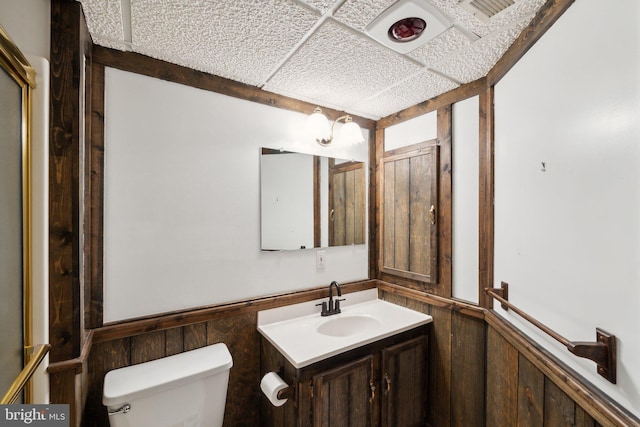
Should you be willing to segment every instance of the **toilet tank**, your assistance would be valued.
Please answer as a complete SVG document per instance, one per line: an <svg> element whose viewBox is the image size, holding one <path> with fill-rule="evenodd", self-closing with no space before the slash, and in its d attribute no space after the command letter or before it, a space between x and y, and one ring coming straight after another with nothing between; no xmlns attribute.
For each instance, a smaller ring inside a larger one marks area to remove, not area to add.
<svg viewBox="0 0 640 427"><path fill-rule="evenodd" d="M225 344L221 343L151 361L110 371L105 375L103 393L103 404L108 408L110 427L139 427L143 426L166 427L215 427L222 426L229 374L233 363L232 358Z"/></svg>

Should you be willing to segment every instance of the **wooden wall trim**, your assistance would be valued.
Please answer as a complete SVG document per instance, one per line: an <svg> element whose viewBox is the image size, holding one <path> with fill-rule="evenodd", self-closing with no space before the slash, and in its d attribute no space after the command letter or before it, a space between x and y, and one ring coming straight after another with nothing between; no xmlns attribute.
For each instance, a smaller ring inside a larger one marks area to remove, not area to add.
<svg viewBox="0 0 640 427"><path fill-rule="evenodd" d="M382 274L381 269L382 271L383 235L382 231L383 211L382 206L384 198L384 173L384 140L385 134L384 129L377 129L375 133L375 184L376 182L375 197L375 227L376 231L375 242L371 242L375 245L375 258L374 262L376 275L369 277L380 279Z"/></svg>
<svg viewBox="0 0 640 427"><path fill-rule="evenodd" d="M87 362L93 343L93 331L89 331L86 336L80 355L76 358L57 362L50 363L47 368L47 372L50 374L55 374L67 371L74 371L75 374L79 374L83 372Z"/></svg>
<svg viewBox="0 0 640 427"><path fill-rule="evenodd" d="M486 88L486 79L482 78L463 85L455 89L413 106L393 114L377 120L377 129L383 129L392 126L450 105L452 104L479 94Z"/></svg>
<svg viewBox="0 0 640 427"><path fill-rule="evenodd" d="M211 320L240 315L246 313L253 313L263 310L328 297L328 285L308 290L281 294L238 302L216 305L185 311L177 312L113 323L94 329L93 343L97 343L139 335L154 331L157 331L204 322ZM375 288L376 284L375 279L357 282L341 284L343 294Z"/></svg>
<svg viewBox="0 0 640 427"><path fill-rule="evenodd" d="M380 178L378 159L382 159L383 149L380 139L383 131L376 130L370 131L369 150L369 181L368 204L368 215L367 219L368 227L369 273L368 278L373 279L378 278L378 252L380 235L379 230L380 230L379 211L381 193L379 189Z"/></svg>
<svg viewBox="0 0 640 427"><path fill-rule="evenodd" d="M545 375L599 423L603 426L622 427L640 427L640 421L618 405L614 401L599 390L592 386L582 377L551 354L518 330L506 320L498 315L492 310L485 310L485 319L486 323L500 334Z"/></svg>
<svg viewBox="0 0 640 427"><path fill-rule="evenodd" d="M440 149L438 171L438 210L437 214L438 246L438 282L436 286L437 294L446 298L452 298L452 215L453 211L452 200L452 175L453 151L452 142L453 122L452 105L450 104L437 109L437 138Z"/></svg>
<svg viewBox="0 0 640 427"><path fill-rule="evenodd" d="M484 78L465 84L455 89L413 106L380 119L377 123L378 129L383 129L430 112L447 105L455 103L479 94L487 88L495 85L526 53L576 0L548 0L537 13L529 24L521 33L510 47Z"/></svg>
<svg viewBox="0 0 640 427"><path fill-rule="evenodd" d="M94 46L94 60L106 66L151 77L173 82L238 98L274 107L311 114L317 105L262 90L256 87L196 70L163 61L132 52L124 52L99 46ZM375 121L357 116L351 115L354 122L372 131L375 127ZM335 120L345 113L322 106L323 112L330 120Z"/></svg>
<svg viewBox="0 0 640 427"><path fill-rule="evenodd" d="M81 282L80 261L81 245L79 197L80 177L80 146L84 133L84 113L82 109L85 86L83 80L82 57L90 54L90 38L84 19L80 3L62 0L52 0L51 5L50 97L49 207L49 337L51 345L50 360L54 362L75 358L80 352L83 324L81 305Z"/></svg>
<svg viewBox="0 0 640 427"><path fill-rule="evenodd" d="M377 287L379 291L423 302L427 304L463 314L479 319L484 319L484 309L475 305L452 299L439 296L419 290L408 288L404 286L387 282L382 280L377 280Z"/></svg>
<svg viewBox="0 0 640 427"><path fill-rule="evenodd" d="M494 86L526 53L576 0L548 0L541 8L530 23L521 33L507 51L488 73L487 78L487 86Z"/></svg>
<svg viewBox="0 0 640 427"><path fill-rule="evenodd" d="M91 69L91 99L87 104L88 114L90 114L90 138L87 142L85 153L87 157L87 163L85 167L85 175L86 189L84 197L86 220L85 218L87 240L85 244L86 270L86 283L88 298L85 305L86 317L85 323L87 328L94 328L102 325L103 319L103 221L104 167L104 80L105 68L103 64L93 62Z"/></svg>
<svg viewBox="0 0 640 427"><path fill-rule="evenodd" d="M487 308L493 308L493 299L485 293L484 288L493 288L494 248L494 204L495 194L494 171L495 166L494 143L494 87L489 87L486 91L480 94L479 101L479 145L479 236L479 273L478 288L480 306Z"/></svg>

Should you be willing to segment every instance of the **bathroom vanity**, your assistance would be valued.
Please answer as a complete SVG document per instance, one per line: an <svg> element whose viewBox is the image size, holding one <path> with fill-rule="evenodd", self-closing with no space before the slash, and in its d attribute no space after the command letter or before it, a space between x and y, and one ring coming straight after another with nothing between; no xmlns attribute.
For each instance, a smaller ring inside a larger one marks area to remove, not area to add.
<svg viewBox="0 0 640 427"><path fill-rule="evenodd" d="M378 299L376 289L345 295L340 314L322 317L316 304L321 304L322 300L261 312L258 317L258 328L261 334L261 373L276 372L290 387L284 392L288 400L281 406L274 406L267 398L263 398L262 411L262 426L425 426L427 402L428 337L431 317Z"/></svg>

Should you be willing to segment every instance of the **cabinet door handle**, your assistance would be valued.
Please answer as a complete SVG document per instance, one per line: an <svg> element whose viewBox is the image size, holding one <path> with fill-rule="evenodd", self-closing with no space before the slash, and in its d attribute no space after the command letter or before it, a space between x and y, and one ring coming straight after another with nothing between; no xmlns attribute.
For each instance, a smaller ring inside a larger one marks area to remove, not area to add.
<svg viewBox="0 0 640 427"><path fill-rule="evenodd" d="M369 402L372 403L375 398L376 387L372 379L369 381L370 389L370 393L371 391Z"/></svg>
<svg viewBox="0 0 640 427"><path fill-rule="evenodd" d="M333 208L330 212L330 221L333 222L334 220L334 215L335 211Z"/></svg>
<svg viewBox="0 0 640 427"><path fill-rule="evenodd" d="M389 392L391 388L391 381L387 373L385 373L384 375L385 385L386 383L385 393L389 393Z"/></svg>
<svg viewBox="0 0 640 427"><path fill-rule="evenodd" d="M429 211L429 215L431 223L431 224L435 225L436 223L436 209L434 205L431 205L431 207Z"/></svg>

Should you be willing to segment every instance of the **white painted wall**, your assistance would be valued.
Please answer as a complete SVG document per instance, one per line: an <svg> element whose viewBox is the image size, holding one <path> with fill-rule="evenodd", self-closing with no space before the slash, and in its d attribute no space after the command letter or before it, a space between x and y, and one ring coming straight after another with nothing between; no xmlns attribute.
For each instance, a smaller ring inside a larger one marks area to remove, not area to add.
<svg viewBox="0 0 640 427"><path fill-rule="evenodd" d="M50 0L0 0L0 24L10 36L23 53L37 56L49 59L50 55Z"/></svg>
<svg viewBox="0 0 640 427"><path fill-rule="evenodd" d="M504 78L495 89L495 287L502 281L510 283L509 300L568 339L579 341L595 341L596 326L616 335L618 345L617 384L611 384L597 374L594 362L575 357L554 341L535 330L515 315L497 310L595 385L640 417L640 161L640 4L635 0L604 1L582 0L576 2Z"/></svg>
<svg viewBox="0 0 640 427"><path fill-rule="evenodd" d="M368 144L349 149L324 148L302 136L306 115L254 103L114 69L106 69L105 131L104 301L104 320L108 322L158 313L256 297L326 285L335 280L343 282L368 278L368 245L326 248L325 269L316 269L315 250L284 252L260 252L260 146L368 162Z"/></svg>
<svg viewBox="0 0 640 427"><path fill-rule="evenodd" d="M452 297L477 304L479 300L478 284L479 258L479 246L478 242L479 228L479 97L476 96L454 104L452 108L452 265Z"/></svg>
<svg viewBox="0 0 640 427"><path fill-rule="evenodd" d="M389 127L385 128L384 133L384 150L388 151L431 140L437 138L437 111L433 111Z"/></svg>

